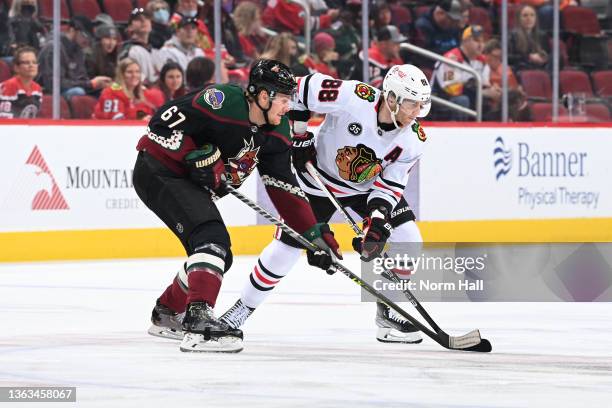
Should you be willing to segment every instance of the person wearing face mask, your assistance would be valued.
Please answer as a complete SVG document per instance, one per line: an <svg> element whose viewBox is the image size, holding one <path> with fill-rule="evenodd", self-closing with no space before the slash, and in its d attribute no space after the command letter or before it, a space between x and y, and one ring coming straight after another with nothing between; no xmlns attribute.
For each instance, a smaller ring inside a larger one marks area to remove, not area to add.
<svg viewBox="0 0 612 408"><path fill-rule="evenodd" d="M39 51L44 44L46 32L45 27L38 21L38 9L36 0L14 0L9 13L9 24L8 28L9 36L9 51L15 49L20 46L30 46Z"/></svg>
<svg viewBox="0 0 612 408"><path fill-rule="evenodd" d="M169 6L167 2L163 0L150 0L145 7L145 11L152 15L152 29L149 38L149 44L155 49L160 49L168 39L169 40L172 36L173 31L169 24L170 22L170 17Z"/></svg>

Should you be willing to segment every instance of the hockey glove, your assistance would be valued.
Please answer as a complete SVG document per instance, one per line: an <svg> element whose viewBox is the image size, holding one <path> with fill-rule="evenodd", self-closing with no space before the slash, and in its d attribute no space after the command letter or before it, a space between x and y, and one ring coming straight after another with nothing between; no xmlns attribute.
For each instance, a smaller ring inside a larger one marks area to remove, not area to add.
<svg viewBox="0 0 612 408"><path fill-rule="evenodd" d="M190 179L199 186L214 190L218 190L224 177L225 166L221 158L221 152L216 146L209 144L205 144L201 149L190 152L185 156L185 161L189 169Z"/></svg>
<svg viewBox="0 0 612 408"><path fill-rule="evenodd" d="M319 249L315 251L308 250L307 255L308 263L313 266L326 270L328 274L332 274L336 271L330 269L330 268L334 260L333 256L342 259L342 255L337 242L334 237L334 235L327 224L323 223L317 223L303 234L303 236L316 245Z"/></svg>
<svg viewBox="0 0 612 408"><path fill-rule="evenodd" d="M316 165L316 152L313 133L308 131L302 134L294 134L292 141L292 159L294 168L300 172L306 172L306 163L310 161L314 165Z"/></svg>
<svg viewBox="0 0 612 408"><path fill-rule="evenodd" d="M363 228L364 236L354 238L352 242L354 249L361 254L361 260L368 262L380 256L384 249L387 240L391 233L392 227L386 220L385 214L378 210L373 210L370 215L363 220Z"/></svg>

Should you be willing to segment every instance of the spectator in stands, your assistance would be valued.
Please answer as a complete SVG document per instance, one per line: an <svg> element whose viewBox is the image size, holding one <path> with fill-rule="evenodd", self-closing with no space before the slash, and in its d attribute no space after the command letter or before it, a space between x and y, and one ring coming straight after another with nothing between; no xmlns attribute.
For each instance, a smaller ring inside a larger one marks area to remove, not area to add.
<svg viewBox="0 0 612 408"><path fill-rule="evenodd" d="M461 45L445 53L444 57L470 66L482 75L483 95L498 101L501 96L501 90L497 87L491 87L488 75L488 69L485 69L486 62L482 52L484 45L484 31L480 25L469 26L463 31ZM476 91L475 84L472 74L443 63L437 62L433 74L433 93L466 108L474 108ZM452 110L450 119L457 120L467 120L467 116L463 113Z"/></svg>
<svg viewBox="0 0 612 408"><path fill-rule="evenodd" d="M400 56L400 44L409 39L400 33L397 27L393 26L387 26L382 28L376 33L376 37L368 51L369 61L369 83L375 87L381 87L385 75L392 66L405 63ZM363 53L359 52L359 58L354 65L354 70L350 79L363 80Z"/></svg>
<svg viewBox="0 0 612 408"><path fill-rule="evenodd" d="M38 8L36 0L13 0L11 8L9 12L9 22L8 31L9 35L8 52L12 54L15 49L20 46L28 45L34 48L38 51L44 44L46 31L43 25L39 21L37 16L38 12Z"/></svg>
<svg viewBox="0 0 612 408"><path fill-rule="evenodd" d="M417 20L415 25L419 33L421 38L424 42L423 47L438 54L443 54L450 50L459 46L461 33L464 24L463 19L463 9L459 0L446 0L437 5L431 7L430 12L422 16Z"/></svg>
<svg viewBox="0 0 612 408"><path fill-rule="evenodd" d="M280 31L288 31L295 35L304 35L304 11L301 6L290 0L269 0L266 8L264 11L264 22ZM311 13L311 26L312 32L329 28L339 15L339 9L330 9L324 0L306 0L306 3L310 5Z"/></svg>
<svg viewBox="0 0 612 408"><path fill-rule="evenodd" d="M528 105L525 92L519 84L510 66L507 66L507 73L508 81L509 118L514 121L518 121L527 116ZM492 88L502 89L502 66L501 62L502 54L501 44L499 40L495 39L491 39L485 44L483 52L486 62L485 70L488 69L489 82ZM495 105L490 106L490 112L485 119L498 120L501 119L499 102L496 107ZM495 101L491 100L492 104Z"/></svg>
<svg viewBox="0 0 612 408"><path fill-rule="evenodd" d="M164 53L151 47L148 42L152 27L151 16L142 8L134 8L130 15L126 31L130 39L122 44L118 59L130 58L138 63L144 83L149 84L155 83L159 76L159 71L165 61L163 57Z"/></svg>
<svg viewBox="0 0 612 408"><path fill-rule="evenodd" d="M141 73L140 68L137 62L130 58L123 58L118 64L116 77L114 82L108 87L104 89L94 110L94 119L110 119L115 120L122 119L126 119L137 120L135 119L147 120L153 115L155 108L154 102L148 99L147 91L141 79Z"/></svg>
<svg viewBox="0 0 612 408"><path fill-rule="evenodd" d="M231 5L231 1L226 0L225 3L226 7L221 7L221 36L223 45L229 55L231 55L234 61L228 61L228 66L238 65L242 65L246 62L240 41L238 31L230 14L226 9L232 9L227 5ZM203 18L205 25L209 28L210 32L214 33L215 26L214 19L214 0L204 0L204 4L199 15Z"/></svg>
<svg viewBox="0 0 612 408"><path fill-rule="evenodd" d="M198 33L196 43L208 56L214 56L214 42L211 34L208 28L202 19L197 17L199 16L198 4L197 0L177 0L175 11L170 20L170 25L172 29L176 29L180 20L186 17L198 18L198 27Z"/></svg>
<svg viewBox="0 0 612 408"><path fill-rule="evenodd" d="M144 11L152 16L152 29L149 38L149 44L155 49L160 49L164 44L167 41L172 37L173 31L169 24L170 22L170 8L167 2L163 0L152 0L147 3Z"/></svg>
<svg viewBox="0 0 612 408"><path fill-rule="evenodd" d="M10 48L9 46L10 42L8 18L8 6L4 2L0 2L0 58L6 55L10 55Z"/></svg>
<svg viewBox="0 0 612 408"><path fill-rule="evenodd" d="M509 42L509 64L517 71L524 69L544 69L548 63L549 59L548 46L548 40L540 31L538 27L536 10L531 6L527 5L523 5L518 8L516 17L517 27L511 31Z"/></svg>
<svg viewBox="0 0 612 408"><path fill-rule="evenodd" d="M341 10L338 22L328 31L334 38L336 45L336 50L339 54L338 69L341 78L348 78L352 73L354 65L361 47L361 39L360 18L362 5L361 0L348 0L344 9Z"/></svg>
<svg viewBox="0 0 612 408"><path fill-rule="evenodd" d="M215 82L214 76L215 74L215 65L214 61L206 57L196 57L189 64L186 73L186 77L187 87L189 92L203 87L211 83ZM222 65L221 72L221 83L228 83L228 78L227 69Z"/></svg>
<svg viewBox="0 0 612 408"><path fill-rule="evenodd" d="M92 47L91 52L86 54L86 65L88 76L92 78L98 76L114 77L116 70L118 54L118 41L120 37L117 28L113 26L103 25L99 25L94 31L97 40Z"/></svg>
<svg viewBox="0 0 612 408"><path fill-rule="evenodd" d="M42 100L42 88L34 80L38 73L38 65L36 51L33 47L25 46L17 49L14 54L13 61L13 67L15 74L12 78L0 83L0 118L35 118L40 108Z"/></svg>
<svg viewBox="0 0 612 408"><path fill-rule="evenodd" d="M380 1L382 2L375 3L372 7L370 15L370 27L373 32L376 32L380 29L386 26L391 25L391 18L392 20L391 10L389 6L385 1Z"/></svg>
<svg viewBox="0 0 612 408"><path fill-rule="evenodd" d="M335 50L335 40L330 34L323 32L319 32L314 36L313 41L314 54L309 55L305 55L300 58L300 63L291 68L296 76L304 76L313 73L319 72L330 76L334 78L339 78L338 72L334 65L338 62L338 54Z"/></svg>
<svg viewBox="0 0 612 408"><path fill-rule="evenodd" d="M279 61L288 66L294 65L297 60L298 49L297 46L297 42L292 34L285 32L270 38L263 53L260 57L263 59L273 59Z"/></svg>
<svg viewBox="0 0 612 408"><path fill-rule="evenodd" d="M181 66L183 70L186 70L188 64L193 58L204 56L204 52L196 44L197 32L197 19L192 17L185 17L178 22L176 32L164 45L162 49L165 59L177 62Z"/></svg>
<svg viewBox="0 0 612 408"><path fill-rule="evenodd" d="M60 58L60 89L63 96L67 99L77 95L84 95L88 93L92 93L107 86L112 82L112 78L105 76L97 76L90 79L86 70L85 58L83 50L89 41L88 36L88 30L83 24L82 20L74 17L70 22L68 29L61 35L60 39L62 47ZM39 81L46 92L52 92L53 74L53 43L48 41L38 55L40 66Z"/></svg>
<svg viewBox="0 0 612 408"><path fill-rule="evenodd" d="M183 96L186 92L184 77L184 72L182 68L178 63L169 60L162 68L157 86L151 89L151 93L148 98L152 100L153 90L158 94L154 97L160 98L154 102L156 106L160 106L169 101L178 97Z"/></svg>
<svg viewBox="0 0 612 408"><path fill-rule="evenodd" d="M269 38L262 30L261 12L259 6L250 1L242 1L235 9L233 15L234 22L239 34L239 40L241 44L243 52L246 58L253 60L258 59L260 54L263 52L265 45Z"/></svg>

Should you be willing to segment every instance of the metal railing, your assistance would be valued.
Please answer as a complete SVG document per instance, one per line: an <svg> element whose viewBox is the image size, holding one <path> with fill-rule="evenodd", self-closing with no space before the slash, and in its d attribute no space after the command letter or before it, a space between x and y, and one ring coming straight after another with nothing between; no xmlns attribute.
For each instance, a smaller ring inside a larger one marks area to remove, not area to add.
<svg viewBox="0 0 612 408"><path fill-rule="evenodd" d="M311 15L310 6L307 1L299 0L288 0L291 2L300 6L304 11L304 32L305 48L305 52L308 56L310 54L311 46L311 29L312 31L311 22Z"/></svg>
<svg viewBox="0 0 612 408"><path fill-rule="evenodd" d="M451 109L464 113L471 116L475 117L478 122L482 121L482 79L479 73L475 69L468 65L447 58L435 53L408 43L402 43L400 47L430 59L432 59L449 65L460 70L468 72L475 77L476 85L476 110L469 109L454 103L435 96L431 96L433 101Z"/></svg>

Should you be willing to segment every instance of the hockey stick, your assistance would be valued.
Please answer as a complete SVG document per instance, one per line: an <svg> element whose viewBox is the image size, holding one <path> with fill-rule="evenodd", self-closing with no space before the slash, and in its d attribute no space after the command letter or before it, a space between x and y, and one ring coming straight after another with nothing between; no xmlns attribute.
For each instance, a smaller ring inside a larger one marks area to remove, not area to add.
<svg viewBox="0 0 612 408"><path fill-rule="evenodd" d="M358 236L363 237L363 232L350 215L333 194L326 186L323 182L317 170L311 162L307 162L306 167L307 171L321 189L336 208L343 216ZM452 337L439 327L433 319L407 287L401 290L410 302L433 329L444 342L451 341ZM386 271L381 275L403 287L401 280L396 274L390 271ZM489 341L481 338L481 342L478 346L483 349L474 351L491 351L491 346ZM467 334L469 335L478 331L476 330Z"/></svg>
<svg viewBox="0 0 612 408"><path fill-rule="evenodd" d="M485 339L481 339L479 331L475 330L462 336L441 336L425 326L409 314L388 298L352 272L347 268L338 262L334 261L331 268L343 274L359 285L369 293L404 317L420 330L442 346L448 349L463 351L487 352L491 351L491 344ZM301 244L306 249L312 251L318 250L319 248L300 234L271 214L252 200L235 189L228 184L225 184L225 189L230 193L275 225Z"/></svg>

